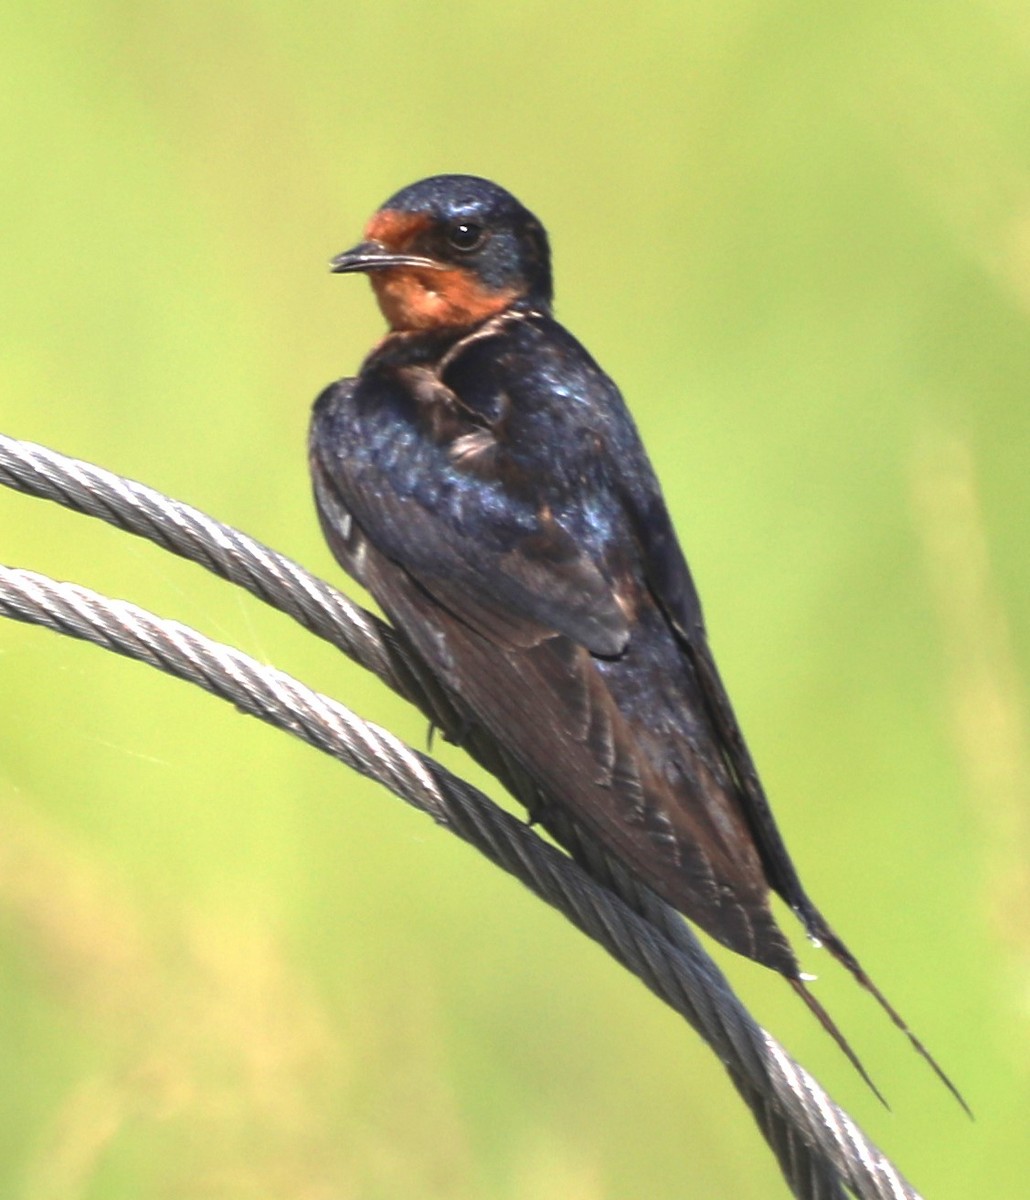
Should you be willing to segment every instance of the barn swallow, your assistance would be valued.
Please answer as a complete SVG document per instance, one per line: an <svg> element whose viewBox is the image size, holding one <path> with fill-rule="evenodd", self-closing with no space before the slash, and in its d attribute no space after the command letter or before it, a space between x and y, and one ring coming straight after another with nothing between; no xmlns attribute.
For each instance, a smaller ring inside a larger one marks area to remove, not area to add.
<svg viewBox="0 0 1030 1200"><path fill-rule="evenodd" d="M581 344L553 316L549 241L542 223L507 191L477 176L442 175L413 184L394 195L370 219L360 244L331 260L333 272L367 274L389 329L354 377L334 382L315 403L310 435L310 463L319 518L331 550L344 569L371 592L408 644L424 676L441 690L467 727L480 727L536 789L538 821L559 812L584 829L634 877L724 945L784 975L868 1082L868 1074L812 992L770 908L770 890L791 906L811 940L825 946L877 1000L961 1103L958 1092L806 894L788 854L709 648L699 600L650 461L619 391Z"/></svg>

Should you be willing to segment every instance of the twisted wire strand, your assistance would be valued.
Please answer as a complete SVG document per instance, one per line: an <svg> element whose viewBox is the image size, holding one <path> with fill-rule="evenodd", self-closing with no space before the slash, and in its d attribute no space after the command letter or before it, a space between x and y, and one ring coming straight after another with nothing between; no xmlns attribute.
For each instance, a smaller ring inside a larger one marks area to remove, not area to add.
<svg viewBox="0 0 1030 1200"><path fill-rule="evenodd" d="M45 447L0 433L0 484L32 496L53 501L69 509L101 519L119 529L144 538L240 586L331 643L406 697L411 686L406 658L397 648L393 630L333 587L250 536L156 490L85 461L68 457Z"/></svg>
<svg viewBox="0 0 1030 1200"><path fill-rule="evenodd" d="M459 778L335 702L177 622L163 621L135 606L26 571L0 568L0 613L86 639L189 680L305 740L380 781L513 874L595 940L694 1026L716 1052L753 1114L798 1200L839 1200L846 1189L863 1200L919 1200L917 1193L823 1090L748 1013L681 918L613 863L578 830L568 831L574 846L577 833L589 874ZM389 627L298 566L236 530L138 483L35 445L0 435L0 482L23 492L54 500L145 537L245 587L345 651L423 709L435 713L436 705L410 667L403 645ZM518 782L511 769L497 771L509 784Z"/></svg>

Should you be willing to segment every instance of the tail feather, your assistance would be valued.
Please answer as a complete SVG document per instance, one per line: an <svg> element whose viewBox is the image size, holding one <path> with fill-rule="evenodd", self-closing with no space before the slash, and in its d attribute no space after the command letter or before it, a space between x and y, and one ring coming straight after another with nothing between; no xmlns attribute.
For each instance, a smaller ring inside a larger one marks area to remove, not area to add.
<svg viewBox="0 0 1030 1200"><path fill-rule="evenodd" d="M881 1092L872 1080L869 1074L853 1049L825 1008L808 989L801 977L787 977L788 981L823 1027L830 1035L878 1100L890 1111L890 1106Z"/></svg>
<svg viewBox="0 0 1030 1200"><path fill-rule="evenodd" d="M929 1066L971 1119L973 1115L971 1108L955 1085L923 1043L867 974L855 957L813 906L809 909L798 912L811 939L822 945L846 968L860 985L872 995L894 1024L906 1036L913 1047ZM811 1008L811 998L806 995L806 1001Z"/></svg>

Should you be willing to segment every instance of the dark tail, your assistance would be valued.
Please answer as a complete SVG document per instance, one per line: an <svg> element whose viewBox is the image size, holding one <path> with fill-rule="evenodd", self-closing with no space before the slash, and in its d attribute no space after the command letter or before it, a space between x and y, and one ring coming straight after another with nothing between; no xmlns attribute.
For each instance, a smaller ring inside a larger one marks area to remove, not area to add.
<svg viewBox="0 0 1030 1200"><path fill-rule="evenodd" d="M897 1028L904 1033L917 1053L923 1058L972 1120L974 1114L960 1092L929 1051L866 973L849 949L833 931L819 912L810 904L805 908L795 908L796 912L804 924L809 937L826 948L876 1000ZM813 1003L812 999L796 981L790 981L802 994L811 1008ZM831 1032L840 1045L842 1038L831 1028ZM854 1063L854 1057L846 1047L842 1047Z"/></svg>
<svg viewBox="0 0 1030 1200"><path fill-rule="evenodd" d="M787 977L788 981L823 1027L831 1036L873 1093L889 1111L890 1106L883 1095L874 1083L859 1058L825 1008L806 987L804 981L798 977Z"/></svg>
<svg viewBox="0 0 1030 1200"><path fill-rule="evenodd" d="M806 895L777 827L750 755L703 633L681 622L677 629L682 645L694 665L711 719L722 743L724 762L737 780L746 803L745 812L770 885L796 913L812 939L825 945L830 952L877 1001L971 1118L972 1112L961 1094L926 1048L866 974L852 954L836 935ZM790 981L867 1081L868 1076L829 1017L797 979L788 977Z"/></svg>

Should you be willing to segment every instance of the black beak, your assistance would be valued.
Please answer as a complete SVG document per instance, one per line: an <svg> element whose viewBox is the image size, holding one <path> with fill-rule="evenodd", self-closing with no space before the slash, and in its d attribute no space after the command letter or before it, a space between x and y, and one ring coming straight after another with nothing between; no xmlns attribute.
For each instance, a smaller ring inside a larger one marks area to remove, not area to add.
<svg viewBox="0 0 1030 1200"><path fill-rule="evenodd" d="M413 255L393 252L381 243L374 241L365 241L331 259L331 272L336 273L361 272L398 267L417 267L439 269L440 265L429 258Z"/></svg>

